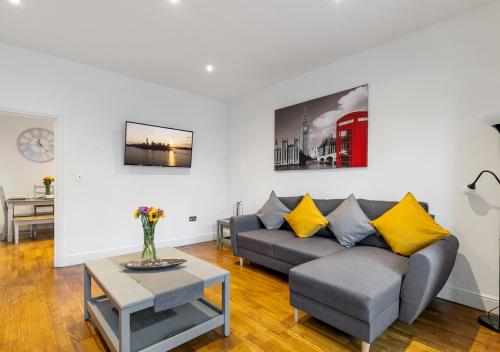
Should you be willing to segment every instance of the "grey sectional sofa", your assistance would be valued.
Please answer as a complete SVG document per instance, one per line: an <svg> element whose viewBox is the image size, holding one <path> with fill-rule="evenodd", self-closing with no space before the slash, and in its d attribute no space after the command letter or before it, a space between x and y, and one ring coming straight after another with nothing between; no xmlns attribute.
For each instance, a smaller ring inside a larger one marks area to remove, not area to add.
<svg viewBox="0 0 500 352"><path fill-rule="evenodd" d="M241 266L245 259L289 275L290 302L297 322L299 309L345 332L362 340L363 351L369 351L369 344L397 319L409 324L413 322L443 287L449 276L454 265L458 247L458 240L453 236L448 236L423 249L409 257L402 256L392 253L382 237L375 235L369 236L352 248L348 249L339 244L332 233L326 228L309 238L297 238L286 223L278 230L266 230L256 214L234 217L230 218L230 226L233 254L240 257ZM370 219L375 219L398 203L358 199L360 206ZM325 216L335 209L344 199L332 199L328 200L313 200ZM280 197L281 201L290 209L294 209L303 197ZM420 204L428 211L427 203Z"/></svg>

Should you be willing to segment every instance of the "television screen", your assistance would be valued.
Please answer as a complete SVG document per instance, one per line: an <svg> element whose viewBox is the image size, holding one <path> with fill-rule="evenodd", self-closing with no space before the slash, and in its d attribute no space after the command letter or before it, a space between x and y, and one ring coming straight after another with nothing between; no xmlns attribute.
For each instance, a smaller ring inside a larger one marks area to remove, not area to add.
<svg viewBox="0 0 500 352"><path fill-rule="evenodd" d="M124 164L127 165L160 166L163 167L183 167L187 168L191 167L192 154L193 132L176 129L126 121Z"/></svg>

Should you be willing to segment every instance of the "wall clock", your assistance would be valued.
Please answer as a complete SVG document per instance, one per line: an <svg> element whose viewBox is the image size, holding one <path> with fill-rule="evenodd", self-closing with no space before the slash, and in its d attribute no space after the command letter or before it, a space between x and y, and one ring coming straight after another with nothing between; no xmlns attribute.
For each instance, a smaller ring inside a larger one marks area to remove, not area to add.
<svg viewBox="0 0 500 352"><path fill-rule="evenodd" d="M29 160L35 162L42 163L52 161L54 158L54 135L52 131L44 128L33 128L26 130L19 135L17 142L18 148L21 154Z"/></svg>

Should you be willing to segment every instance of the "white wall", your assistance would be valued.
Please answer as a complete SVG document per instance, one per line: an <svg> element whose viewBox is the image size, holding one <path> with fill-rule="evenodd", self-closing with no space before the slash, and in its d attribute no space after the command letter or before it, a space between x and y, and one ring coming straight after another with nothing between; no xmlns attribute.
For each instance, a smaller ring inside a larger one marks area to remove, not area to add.
<svg viewBox="0 0 500 352"><path fill-rule="evenodd" d="M0 114L0 185L3 187L7 197L20 196L28 197L34 195L34 185L43 185L42 178L48 175L55 175L55 162L53 161L42 163L33 162L22 156L17 147L17 139L22 132L30 128L44 128L54 132L54 125L53 121L49 119L31 118L25 118ZM32 211L32 208L20 209L15 208L17 213L28 212ZM0 229L3 229L4 217L0 214Z"/></svg>
<svg viewBox="0 0 500 352"><path fill-rule="evenodd" d="M212 239L217 218L225 217L225 105L215 101L48 56L6 45L0 44L0 108L28 111L58 116L56 128L57 185L56 205L56 219L62 223L56 225L56 249L60 254L56 264L64 265L82 262L87 259L140 249L142 238L140 223L132 218L132 212L135 207L143 205L155 205L166 209L167 216L157 227L157 242L159 246L184 244ZM194 130L194 149L191 169L176 169L123 166L124 124L126 120L155 124L183 129ZM85 176L84 182L78 182L75 177L78 172ZM196 215L199 221L188 223L189 215ZM58 137L63 145L57 145Z"/></svg>
<svg viewBox="0 0 500 352"><path fill-rule="evenodd" d="M500 109L500 48L498 41L500 30L500 2L491 5L303 75L267 88L229 104L227 120L227 211L235 201L243 200L246 212L256 211L273 189L280 195L297 195L309 192L316 198L344 197L353 192L359 197L374 199L399 200L409 190L421 200L428 201L439 222L453 231L460 241L460 253L452 276L441 296L477 307L492 307L498 297L499 218L497 210L488 210L480 200L500 206L500 190L490 177L484 177L478 186L480 198L473 203L481 215L474 211L468 197L461 191L483 169L500 171L499 134L479 121L478 115L493 109ZM357 169L273 172L274 110L286 106L364 84L369 83L369 167Z"/></svg>

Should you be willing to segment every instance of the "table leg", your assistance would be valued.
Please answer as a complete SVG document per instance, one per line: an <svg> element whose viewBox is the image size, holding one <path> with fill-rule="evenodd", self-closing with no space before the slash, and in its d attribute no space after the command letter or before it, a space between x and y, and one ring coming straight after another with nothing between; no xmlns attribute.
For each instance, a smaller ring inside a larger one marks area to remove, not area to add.
<svg viewBox="0 0 500 352"><path fill-rule="evenodd" d="M13 224L13 216L14 208L13 204L9 203L8 206L7 223L8 221L7 228L7 238L8 242L12 242Z"/></svg>
<svg viewBox="0 0 500 352"><path fill-rule="evenodd" d="M16 245L19 243L19 223L15 223L14 226L14 231L15 237L14 241Z"/></svg>
<svg viewBox="0 0 500 352"><path fill-rule="evenodd" d="M221 246L221 224L219 223L217 223L217 248L220 248Z"/></svg>
<svg viewBox="0 0 500 352"><path fill-rule="evenodd" d="M222 246L224 243L224 241L229 241L229 248L230 246L231 248L231 244L230 241L231 243L230 231L230 227L231 226L227 225L222 228ZM229 235L230 236L225 238L224 235L224 228L226 228L228 231Z"/></svg>
<svg viewBox="0 0 500 352"><path fill-rule="evenodd" d="M218 238L219 236L219 247L222 248L223 248L223 226L222 224L218 225L220 226L219 234Z"/></svg>
<svg viewBox="0 0 500 352"><path fill-rule="evenodd" d="M88 320L90 317L87 306L87 302L92 299L91 294L91 277L89 273L85 267L84 270L84 320Z"/></svg>
<svg viewBox="0 0 500 352"><path fill-rule="evenodd" d="M224 337L225 336L229 336L230 334L230 275L226 275L222 284L222 312L224 316L224 324L222 327Z"/></svg>
<svg viewBox="0 0 500 352"><path fill-rule="evenodd" d="M119 328L120 332L119 339L119 352L130 352L130 312L127 308L122 310L120 310L119 317Z"/></svg>

